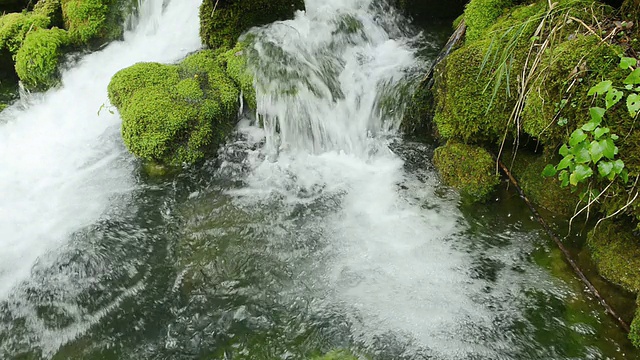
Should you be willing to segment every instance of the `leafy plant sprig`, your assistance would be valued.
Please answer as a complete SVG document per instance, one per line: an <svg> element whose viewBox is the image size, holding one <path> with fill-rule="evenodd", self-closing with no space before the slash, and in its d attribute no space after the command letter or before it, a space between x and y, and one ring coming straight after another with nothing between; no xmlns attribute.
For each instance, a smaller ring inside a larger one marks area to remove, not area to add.
<svg viewBox="0 0 640 360"><path fill-rule="evenodd" d="M588 95L604 96L605 108L597 107L590 107L590 121L574 131L570 136L568 144L563 144L558 153L563 157L557 165L547 165L541 175L548 177L557 175L562 187L570 186L577 187L580 183L584 183L596 173L600 178L612 181L619 177L624 183L628 183L628 172L623 161L615 158L619 151L615 143L619 137L603 124L605 112L626 97L626 106L630 117L636 117L640 111L640 68L634 68L637 64L637 59L628 57L621 57L619 68L632 70L624 81L624 88L620 89L613 86L613 82L609 80L602 81L589 90Z"/></svg>

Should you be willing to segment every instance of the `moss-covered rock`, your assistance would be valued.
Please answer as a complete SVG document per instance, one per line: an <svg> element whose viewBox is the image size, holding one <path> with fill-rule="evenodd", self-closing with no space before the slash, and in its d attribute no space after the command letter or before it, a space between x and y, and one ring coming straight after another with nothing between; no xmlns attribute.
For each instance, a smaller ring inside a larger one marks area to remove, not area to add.
<svg viewBox="0 0 640 360"><path fill-rule="evenodd" d="M31 12L26 13L11 13L0 17L0 51L4 50L14 55L18 52L25 38L29 32L41 29L47 29L50 24L50 19L43 15Z"/></svg>
<svg viewBox="0 0 640 360"><path fill-rule="evenodd" d="M485 54L491 44L488 40L470 44L451 53L447 59L440 64L436 70L436 80L434 90L436 98L436 112L433 120L437 127L438 134L445 139L457 138L465 142L484 143L482 142L496 143L502 139L507 129L512 105L514 101L505 94L506 81L501 87L501 91L494 95L498 98L493 99L494 93L486 87L491 83L491 76L494 72L488 69L481 69Z"/></svg>
<svg viewBox="0 0 640 360"><path fill-rule="evenodd" d="M328 353L323 356L315 357L311 360L358 360L358 358L348 351L344 350L336 350Z"/></svg>
<svg viewBox="0 0 640 360"><path fill-rule="evenodd" d="M45 16L50 19L50 26L62 28L64 23L63 24L62 11L61 0L39 0L34 7L33 10L34 13Z"/></svg>
<svg viewBox="0 0 640 360"><path fill-rule="evenodd" d="M457 189L465 196L469 197L474 201L485 201L499 183L500 179L496 172L495 163L492 157L487 151L480 147L454 142L449 142L444 146L440 147L435 150L433 162L440 173L444 183Z"/></svg>
<svg viewBox="0 0 640 360"><path fill-rule="evenodd" d="M579 199L572 193L570 189L561 187L557 178L553 177L545 177L541 174L546 165L556 160L543 155L529 154L521 148L518 152L511 171L518 181L521 188L527 196L535 205L557 214L569 216L574 214ZM505 163L509 164L512 158L511 153L503 157Z"/></svg>
<svg viewBox="0 0 640 360"><path fill-rule="evenodd" d="M212 48L217 48L221 46L232 47L241 34L252 27L267 24L279 20L291 18L296 10L304 9L304 0L229 0L225 1L205 0L200 9L200 34L205 44Z"/></svg>
<svg viewBox="0 0 640 360"><path fill-rule="evenodd" d="M593 260L598 268L600 274L607 279L631 292L636 293L640 293L640 238L633 235L632 228L621 222L615 222L610 220L606 220L588 234L588 245L591 251Z"/></svg>
<svg viewBox="0 0 640 360"><path fill-rule="evenodd" d="M490 28L503 13L503 12L514 3L510 0L471 0L467 5L464 12L464 17L467 27L466 37L467 41L474 41L480 39L484 34L486 30Z"/></svg>
<svg viewBox="0 0 640 360"><path fill-rule="evenodd" d="M108 20L115 20L111 14L116 10L117 0L62 0L62 14L65 27L69 32L71 41L79 45L88 44L94 41L108 40L113 38L120 33L120 30L114 30L114 28L119 28L119 24L115 24Z"/></svg>
<svg viewBox="0 0 640 360"><path fill-rule="evenodd" d="M219 58L223 64L226 64L226 70L229 77L231 77L242 91L243 97L250 109L256 109L257 107L256 93L254 85L255 74L248 66L248 61L250 41L244 41L238 42L234 48L221 54Z"/></svg>
<svg viewBox="0 0 640 360"><path fill-rule="evenodd" d="M16 56L16 72L25 86L32 89L39 89L43 90L55 85L58 81L58 64L60 59L63 54L63 48L68 45L69 39L67 31L56 28L51 29L40 29L29 33Z"/></svg>
<svg viewBox="0 0 640 360"><path fill-rule="evenodd" d="M141 63L120 71L113 78L108 87L109 99L118 109L122 118L122 135L126 146L134 154L143 159L160 165L177 166L198 162L216 151L218 146L233 127L237 114L239 91L233 81L227 76L214 51L206 50L187 57L183 62L177 65L165 65L154 63Z"/></svg>

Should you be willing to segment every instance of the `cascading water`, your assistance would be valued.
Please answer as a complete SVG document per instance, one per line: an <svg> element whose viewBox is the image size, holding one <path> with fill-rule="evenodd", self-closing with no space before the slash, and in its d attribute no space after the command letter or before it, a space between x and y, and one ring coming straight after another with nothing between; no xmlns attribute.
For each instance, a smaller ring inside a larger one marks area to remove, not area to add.
<svg viewBox="0 0 640 360"><path fill-rule="evenodd" d="M0 113L0 281L0 358L111 359L307 359L335 348L348 348L373 359L623 359L627 350L598 327L606 321L596 307L533 263L531 256L545 247L525 214L506 217L506 204L488 205L490 209L461 210L455 195L440 185L429 165L430 147L402 142L396 135L399 119L411 88L426 65L417 54L430 41L411 35L399 25L404 20L376 0L306 0L306 12L297 12L295 19L253 29L246 55L256 76L259 128L244 118L235 137L219 151L219 160L165 179L148 179L140 174L120 141L118 116L101 109L110 77L118 70L139 61L175 62L198 47L198 0L143 1L138 23L122 40L83 58L63 74L62 86Z"/></svg>

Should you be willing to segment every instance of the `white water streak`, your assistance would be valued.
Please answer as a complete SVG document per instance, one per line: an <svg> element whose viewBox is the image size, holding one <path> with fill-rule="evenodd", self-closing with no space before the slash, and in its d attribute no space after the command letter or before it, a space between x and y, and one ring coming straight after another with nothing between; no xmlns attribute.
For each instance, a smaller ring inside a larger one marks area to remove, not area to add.
<svg viewBox="0 0 640 360"><path fill-rule="evenodd" d="M15 285L29 276L31 268L42 255L56 250L65 244L72 233L98 220L113 204L114 198L130 192L136 185L132 175L132 169L119 135L120 118L106 110L99 111L102 105L108 102L106 90L111 77L119 70L140 61L174 62L200 47L198 10L201 0L146 0L141 5L138 23L134 30L125 33L124 40L115 42L98 52L85 56L62 75L62 85L43 94L32 95L24 108L20 103L0 113L0 250L0 299L5 298Z"/></svg>

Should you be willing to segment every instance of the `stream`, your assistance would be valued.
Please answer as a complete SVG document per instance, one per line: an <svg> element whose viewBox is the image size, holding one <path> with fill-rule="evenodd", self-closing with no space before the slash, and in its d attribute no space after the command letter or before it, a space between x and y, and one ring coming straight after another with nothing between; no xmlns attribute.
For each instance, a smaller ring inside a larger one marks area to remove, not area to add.
<svg viewBox="0 0 640 360"><path fill-rule="evenodd" d="M434 25L419 33L401 16L373 0L306 0L307 11L290 20L250 30L249 64L256 73L257 112L242 109L238 128L213 161L164 177L150 177L122 144L119 117L108 102L106 87L114 73L139 61L176 62L200 48L198 13L200 0L144 0L124 39L83 57L68 60L61 86L41 94L27 94L0 115L0 359L309 359L336 349L347 349L364 359L639 359L623 333L572 275L524 204L511 190L501 190L489 204L469 205L440 183L431 163L434 145L403 140L398 129L404 105L442 44L443 32Z"/></svg>

